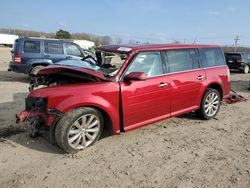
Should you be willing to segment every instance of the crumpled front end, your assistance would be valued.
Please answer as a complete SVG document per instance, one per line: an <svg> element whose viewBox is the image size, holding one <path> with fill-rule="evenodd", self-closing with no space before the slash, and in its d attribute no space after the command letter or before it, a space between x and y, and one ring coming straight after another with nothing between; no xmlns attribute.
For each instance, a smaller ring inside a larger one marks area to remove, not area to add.
<svg viewBox="0 0 250 188"><path fill-rule="evenodd" d="M58 111L54 109L48 109L47 106L47 98L29 96L25 99L25 110L20 112L16 115L16 123L26 122L30 122L29 123L31 127L31 135L33 136L37 135L40 130L45 130L52 126L61 115L62 114Z"/></svg>

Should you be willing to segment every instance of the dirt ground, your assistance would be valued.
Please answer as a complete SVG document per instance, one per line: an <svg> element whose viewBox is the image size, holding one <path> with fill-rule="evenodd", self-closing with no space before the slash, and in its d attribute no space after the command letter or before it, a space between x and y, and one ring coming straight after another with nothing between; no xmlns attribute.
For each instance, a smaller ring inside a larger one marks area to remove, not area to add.
<svg viewBox="0 0 250 188"><path fill-rule="evenodd" d="M56 146L49 144L44 137L32 139L27 136L25 124L15 125L15 114L24 108L24 99L27 94L29 80L27 76L6 71L10 57L10 48L0 48L0 187L118 187L176 187L180 188L193 187L235 187L246 188L250 187L250 101L227 105L222 105L221 110L216 118L208 121L203 121L190 114L170 119L142 128L124 134L107 137L102 139L93 146L75 155L64 154ZM250 79L250 74L231 73L232 87L249 99L250 93L247 89Z"/></svg>

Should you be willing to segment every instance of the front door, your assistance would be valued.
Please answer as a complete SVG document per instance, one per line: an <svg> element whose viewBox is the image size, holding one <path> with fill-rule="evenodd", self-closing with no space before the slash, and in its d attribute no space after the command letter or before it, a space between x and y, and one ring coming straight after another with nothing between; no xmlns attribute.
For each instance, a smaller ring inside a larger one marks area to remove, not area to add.
<svg viewBox="0 0 250 188"><path fill-rule="evenodd" d="M170 93L171 87L170 82L168 76L163 76L163 67L162 60L160 52L141 52L138 53L125 72L124 76L125 75L132 72L143 72L147 75L147 79L142 81L129 81L131 82L120 81L121 94L122 102L123 122L125 131L129 130L148 124L152 123L159 120L170 116Z"/></svg>

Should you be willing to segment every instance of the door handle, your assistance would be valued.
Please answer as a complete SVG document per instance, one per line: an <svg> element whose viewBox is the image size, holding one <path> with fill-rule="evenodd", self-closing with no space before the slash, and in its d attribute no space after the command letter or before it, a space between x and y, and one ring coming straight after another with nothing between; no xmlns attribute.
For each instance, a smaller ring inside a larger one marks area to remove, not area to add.
<svg viewBox="0 0 250 188"><path fill-rule="evenodd" d="M201 80L205 79L205 76L200 75L195 79L200 80Z"/></svg>
<svg viewBox="0 0 250 188"><path fill-rule="evenodd" d="M66 56L66 59L71 59L73 57L69 56Z"/></svg>
<svg viewBox="0 0 250 188"><path fill-rule="evenodd" d="M168 83L162 82L158 85L158 86L162 88L163 87L164 87L168 86Z"/></svg>
<svg viewBox="0 0 250 188"><path fill-rule="evenodd" d="M51 56L49 55L44 55L45 58L49 58Z"/></svg>

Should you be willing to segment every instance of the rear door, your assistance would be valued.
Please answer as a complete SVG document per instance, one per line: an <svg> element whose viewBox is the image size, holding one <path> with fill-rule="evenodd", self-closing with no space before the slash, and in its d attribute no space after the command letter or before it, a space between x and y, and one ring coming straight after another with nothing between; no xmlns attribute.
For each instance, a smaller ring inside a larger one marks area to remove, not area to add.
<svg viewBox="0 0 250 188"><path fill-rule="evenodd" d="M165 51L165 56L169 77L172 83L171 102L171 115L173 116L181 114L187 111L191 111L191 110L199 108L200 103L206 81L205 71L202 68L201 70L198 57L198 53L196 49L181 49L177 50L171 50Z"/></svg>
<svg viewBox="0 0 250 188"><path fill-rule="evenodd" d="M163 74L163 70L162 57L160 52L139 52L136 56L132 61L125 72L124 76L125 75L132 72L143 72L147 75L147 79L143 81L132 81L128 82L120 81L121 95L122 106L123 118L124 127L125 131L133 129L153 122L170 116L170 95L171 87L169 79Z"/></svg>
<svg viewBox="0 0 250 188"><path fill-rule="evenodd" d="M58 41L44 41L44 59L48 59L52 60L53 63L55 63L59 61L67 59L66 58L66 54L64 53L63 44L62 42Z"/></svg>

